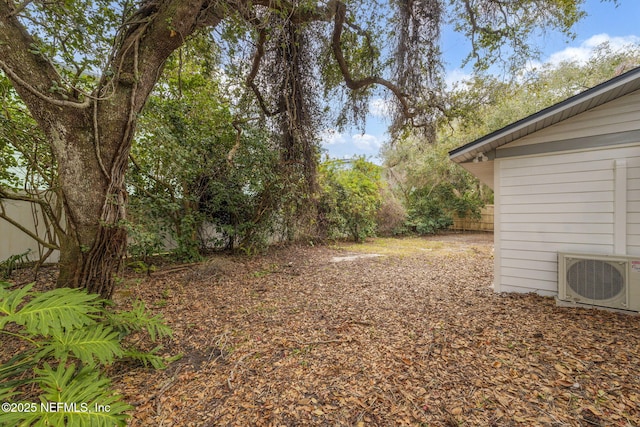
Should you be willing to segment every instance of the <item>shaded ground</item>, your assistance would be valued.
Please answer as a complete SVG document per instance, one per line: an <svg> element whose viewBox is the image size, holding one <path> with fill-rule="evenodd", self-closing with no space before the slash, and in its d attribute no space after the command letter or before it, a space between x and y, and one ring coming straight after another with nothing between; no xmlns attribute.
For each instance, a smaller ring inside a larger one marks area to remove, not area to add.
<svg viewBox="0 0 640 427"><path fill-rule="evenodd" d="M114 384L136 408L132 413L131 426L601 426L640 426L640 318L603 311L556 307L553 299L529 295L497 295L490 288L492 280L492 235L455 235L418 239L377 239L367 244L330 247L287 247L256 258L217 256L197 265L163 268L150 278L129 276L114 299L122 307L141 297L152 311L163 314L174 331L174 340L165 342L165 352L185 355L163 372L116 365L113 369Z"/></svg>
<svg viewBox="0 0 640 427"><path fill-rule="evenodd" d="M170 353L184 352L184 357L162 372L130 368L116 376L116 385L136 407L130 425L278 426L282 425L371 426L413 425L428 426L613 426L640 426L640 318L603 311L557 308L553 300L532 295L499 295L492 293L492 252L491 235L451 235L427 239L377 240L370 244L338 247L298 247L279 249L268 255L255 258L216 257L182 271L158 272L151 279L129 280L116 299L121 305L137 296L166 317L176 335L165 347ZM372 253L383 255L333 263L332 258L359 254Z"/></svg>

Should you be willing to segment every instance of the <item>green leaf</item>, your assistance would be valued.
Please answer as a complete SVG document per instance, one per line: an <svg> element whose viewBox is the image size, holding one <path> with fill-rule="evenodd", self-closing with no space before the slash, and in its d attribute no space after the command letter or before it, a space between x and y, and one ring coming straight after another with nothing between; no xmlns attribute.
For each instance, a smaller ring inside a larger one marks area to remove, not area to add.
<svg viewBox="0 0 640 427"><path fill-rule="evenodd" d="M151 366L156 369L165 369L168 365L164 362L171 362L177 358L181 357L181 355L173 357L172 360L167 360L163 357L156 354L160 347L157 347L148 352L141 351L132 349L125 351L123 356L130 359L135 360L141 363L146 367Z"/></svg>
<svg viewBox="0 0 640 427"><path fill-rule="evenodd" d="M88 325L96 322L91 315L100 311L98 295L88 294L81 290L65 288L60 288L40 294L30 301L11 317L12 322L25 326L28 333L41 335L46 337L53 333L59 333Z"/></svg>
<svg viewBox="0 0 640 427"><path fill-rule="evenodd" d="M65 366L61 364L54 370L50 365L45 363L43 369L36 369L37 379L44 392L40 397L41 403L58 402L68 403L66 407L58 407L53 411L39 411L33 414L25 414L25 424L60 426L125 426L128 415L124 412L133 408L120 400L122 398L110 390L110 381L99 372L87 367L77 372L75 365Z"/></svg>
<svg viewBox="0 0 640 427"><path fill-rule="evenodd" d="M151 316L146 310L144 303L138 300L134 304L132 309L128 311L114 312L107 312L106 317L110 325L115 329L121 332L122 335L127 335L135 331L141 331L145 328L153 342L160 338L171 337L172 333L171 329L166 325L161 315Z"/></svg>
<svg viewBox="0 0 640 427"><path fill-rule="evenodd" d="M0 287L0 313L4 313L7 317L0 317L0 329L5 324L13 320L11 316L15 314L17 308L23 301L26 295L28 295L33 285L32 283L21 288L16 289L12 291L7 290L4 286Z"/></svg>
<svg viewBox="0 0 640 427"><path fill-rule="evenodd" d="M97 324L86 328L67 331L63 334L53 336L50 346L53 349L53 357L65 361L70 353L82 362L88 365L93 365L96 360L101 364L107 364L113 362L116 357L121 357L123 353L119 341L118 333L108 326Z"/></svg>
<svg viewBox="0 0 640 427"><path fill-rule="evenodd" d="M104 426L125 425L127 418L126 411L132 408L122 401L120 396L110 390L110 383L99 367L124 356L136 359L156 368L164 368L170 360L157 355L160 346L147 353L134 350L123 351L120 343L121 331L109 322L118 318L120 328L131 330L147 329L154 338L169 336L171 332L159 316L151 316L140 301L131 312L124 312L114 315L103 308L103 301L80 290L68 289L58 289L42 293L31 291L32 284L10 292L4 284L0 282L0 315L4 325L9 320L21 327L19 331L0 329L0 333L6 333L26 340L31 345L0 366L0 400L17 402L24 393L25 386L36 383L41 391L40 400L41 404L29 406L32 412L0 412L0 425L33 426ZM70 358L78 360L83 369L77 369L76 365L68 363ZM58 359L58 364L53 367L49 364L52 359ZM34 389L29 388L30 396Z"/></svg>
<svg viewBox="0 0 640 427"><path fill-rule="evenodd" d="M24 372L33 368L39 359L36 354L35 349L28 350L18 353L6 362L0 365L0 383L5 387L9 387L9 379L21 376ZM19 383L24 380L15 380Z"/></svg>
<svg viewBox="0 0 640 427"><path fill-rule="evenodd" d="M16 395L19 394L13 391L12 392L12 387L8 387L6 383L0 383L0 402L11 402L11 398Z"/></svg>

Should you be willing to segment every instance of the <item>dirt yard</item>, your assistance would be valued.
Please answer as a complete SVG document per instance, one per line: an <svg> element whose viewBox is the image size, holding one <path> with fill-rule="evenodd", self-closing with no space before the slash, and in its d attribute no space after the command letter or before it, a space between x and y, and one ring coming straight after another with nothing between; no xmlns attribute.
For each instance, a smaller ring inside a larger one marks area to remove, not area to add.
<svg viewBox="0 0 640 427"><path fill-rule="evenodd" d="M492 292L492 242L489 234L439 236L425 239L378 239L364 245L280 248L258 258L216 256L193 266L163 268L149 279L129 277L115 298L123 307L140 296L153 311L163 314L174 331L173 340L164 343L167 354L183 353L183 357L161 372L125 366L115 373L115 385L135 407L130 426L530 426L640 426L640 318L602 311L556 307L553 299L529 295L499 295Z"/></svg>
<svg viewBox="0 0 640 427"><path fill-rule="evenodd" d="M493 236L482 234L453 234L428 238L376 239L362 245L343 244L327 247L296 246L276 249L257 257L216 255L199 264L163 266L150 277L129 273L114 298L124 308L140 297L152 312L162 314L174 332L173 339L164 341L163 354L183 356L161 372L118 362L109 370L115 386L134 407L130 426L593 426L640 426L640 317L595 310L556 307L553 299L533 295L495 294L492 290ZM53 279L51 273L42 275L45 281Z"/></svg>

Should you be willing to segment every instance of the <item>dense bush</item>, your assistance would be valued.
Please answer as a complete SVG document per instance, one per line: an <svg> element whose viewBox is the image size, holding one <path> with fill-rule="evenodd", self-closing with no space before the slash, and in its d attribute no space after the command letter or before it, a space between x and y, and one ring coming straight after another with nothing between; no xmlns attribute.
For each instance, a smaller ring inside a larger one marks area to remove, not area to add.
<svg viewBox="0 0 640 427"><path fill-rule="evenodd" d="M480 218L480 210L484 203L481 199L470 193L460 194L454 186L448 183L442 183L430 189L423 188L412 192L408 198L408 209L407 228L411 231L421 234L432 234L450 227L453 223L454 215L463 218Z"/></svg>
<svg viewBox="0 0 640 427"><path fill-rule="evenodd" d="M382 200L376 215L376 234L380 236L393 236L406 234L406 229L407 213L406 209L398 198L387 188L383 188L381 196Z"/></svg>
<svg viewBox="0 0 640 427"><path fill-rule="evenodd" d="M381 191L382 187L381 176L381 168L360 156L348 161L339 161L331 160L323 162L319 169L319 181L321 190L319 204L319 217L326 234L330 238L350 237L355 241L362 241L367 237L375 234L377 214L382 202Z"/></svg>
<svg viewBox="0 0 640 427"><path fill-rule="evenodd" d="M282 178L278 169L279 154L273 145L268 129L253 121L239 122L234 116L233 108L204 54L191 45L188 60L180 61L175 57L170 58L161 86L149 99L140 117L135 143L132 148L130 170L127 178L130 191L130 254L142 258L161 248L170 249L176 258L187 261L198 259L203 248L232 248L237 245L253 247L263 245L271 232L283 191Z"/></svg>
<svg viewBox="0 0 640 427"><path fill-rule="evenodd" d="M451 142L430 144L416 137L409 137L392 147L388 147L384 153L387 170L392 189L402 202L407 212L407 219L404 229L407 233L432 234L450 227L455 216L462 218L479 218L481 208L492 200L492 192L469 173L449 160L447 151L455 147L455 143Z"/></svg>

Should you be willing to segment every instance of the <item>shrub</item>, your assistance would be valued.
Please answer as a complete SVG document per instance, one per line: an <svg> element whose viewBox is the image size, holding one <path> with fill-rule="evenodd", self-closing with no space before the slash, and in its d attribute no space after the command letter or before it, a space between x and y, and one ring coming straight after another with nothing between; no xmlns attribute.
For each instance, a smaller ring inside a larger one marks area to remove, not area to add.
<svg viewBox="0 0 640 427"><path fill-rule="evenodd" d="M407 212L402 204L391 191L385 189L382 193L382 201L379 209L376 215L377 233L378 235L387 236L399 235L404 234L406 229L405 224L407 217Z"/></svg>
<svg viewBox="0 0 640 427"><path fill-rule="evenodd" d="M414 201L411 205L408 211L408 219L406 224L408 229L419 234L433 234L449 227L453 224L453 219L451 215L443 209L439 201L432 199L421 198Z"/></svg>
<svg viewBox="0 0 640 427"><path fill-rule="evenodd" d="M9 256L6 260L0 262L0 278L8 279L11 275L13 271L22 267L29 262L28 258L31 251L29 248L26 252Z"/></svg>
<svg viewBox="0 0 640 427"><path fill-rule="evenodd" d="M412 231L422 234L432 234L449 227L453 224L454 214L461 218L479 218L481 205L485 204L477 195L469 192L462 194L451 184L444 182L431 188L423 188L415 190L408 196L408 214L407 227Z"/></svg>
<svg viewBox="0 0 640 427"><path fill-rule="evenodd" d="M117 312L106 309L105 302L96 295L77 289L62 288L44 292L33 291L33 283L13 290L7 282L0 282L0 333L20 340L24 344L11 359L0 365L0 400L8 403L10 398L15 403L14 408L10 404L0 412L0 425L71 425L102 426L125 425L127 417L126 411L131 409L110 386L110 381L104 374L102 367L122 358L132 358L155 367L164 367L164 360L151 352L144 352L124 345L121 340L132 331L146 330L152 340L168 336L172 333L159 316L148 316L142 303L136 304L133 310ZM25 398L28 384L37 385L39 402L20 402Z"/></svg>
<svg viewBox="0 0 640 427"><path fill-rule="evenodd" d="M355 241L361 241L375 233L376 229L376 215L381 203L381 184L380 167L366 160L362 157L358 157L348 162L327 161L320 165L319 181L321 186L321 192L319 204L320 218L323 226L328 237L338 237L349 236Z"/></svg>

